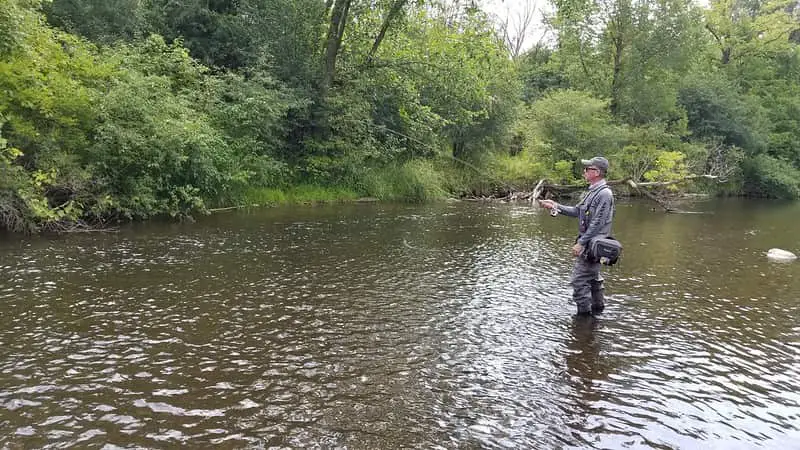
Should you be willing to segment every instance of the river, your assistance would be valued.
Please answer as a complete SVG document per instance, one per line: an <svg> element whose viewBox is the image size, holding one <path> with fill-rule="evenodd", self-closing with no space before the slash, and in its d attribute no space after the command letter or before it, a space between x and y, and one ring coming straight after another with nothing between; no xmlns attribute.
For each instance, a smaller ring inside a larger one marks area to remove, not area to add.
<svg viewBox="0 0 800 450"><path fill-rule="evenodd" d="M229 448L790 448L800 441L800 263L770 263L764 253L775 246L799 253L800 203L716 200L688 205L703 214L665 214L642 202L619 202L614 232L626 247L620 265L606 269L608 308L596 321L574 320L568 281L576 221L523 205L457 202L426 205L356 204L269 209L218 214L190 223L150 223L125 226L116 233L75 234L56 237L8 237L0 245L0 448L170 448L179 446Z"/></svg>

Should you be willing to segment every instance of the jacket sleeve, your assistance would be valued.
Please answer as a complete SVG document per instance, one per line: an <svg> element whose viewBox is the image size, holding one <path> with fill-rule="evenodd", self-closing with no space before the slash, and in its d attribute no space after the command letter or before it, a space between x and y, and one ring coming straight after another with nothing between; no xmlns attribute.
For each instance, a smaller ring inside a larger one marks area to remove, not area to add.
<svg viewBox="0 0 800 450"><path fill-rule="evenodd" d="M607 224L611 222L613 213L613 198L610 190L604 189L593 201L594 205L589 205L591 213L588 227L585 233L582 234L578 241L578 243L585 247L594 238L600 234Z"/></svg>
<svg viewBox="0 0 800 450"><path fill-rule="evenodd" d="M569 206L558 204L558 209L559 213L561 213L567 216L574 217L578 217L579 215L579 211L577 207L573 206Z"/></svg>

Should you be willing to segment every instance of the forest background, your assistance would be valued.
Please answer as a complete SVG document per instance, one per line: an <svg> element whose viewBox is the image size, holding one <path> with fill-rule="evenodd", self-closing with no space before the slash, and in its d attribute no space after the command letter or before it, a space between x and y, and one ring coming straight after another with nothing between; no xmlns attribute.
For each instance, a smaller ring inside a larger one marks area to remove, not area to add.
<svg viewBox="0 0 800 450"><path fill-rule="evenodd" d="M800 199L800 3L796 1L717 0L701 5L685 0L558 0L529 9L509 22L485 12L479 1L427 0L0 0L0 228L15 231L59 230L78 223L93 226L157 216L188 217L219 207L353 199L364 196L393 201L420 201L530 189L540 178L567 185L581 181L577 159L602 154L611 160L610 178L670 182L695 174L715 175L724 183L678 184L681 190L718 194ZM533 18L545 28L540 41L522 46L527 26Z"/></svg>

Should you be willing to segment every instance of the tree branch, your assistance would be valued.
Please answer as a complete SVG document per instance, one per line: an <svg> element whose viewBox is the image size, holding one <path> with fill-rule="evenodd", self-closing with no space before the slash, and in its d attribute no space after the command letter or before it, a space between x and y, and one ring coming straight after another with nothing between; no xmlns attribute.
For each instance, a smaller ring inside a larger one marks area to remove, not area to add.
<svg viewBox="0 0 800 450"><path fill-rule="evenodd" d="M407 0L396 0L393 5L384 21L371 49L368 54L367 59L368 65L372 61L381 43L385 36L392 21L401 11Z"/></svg>

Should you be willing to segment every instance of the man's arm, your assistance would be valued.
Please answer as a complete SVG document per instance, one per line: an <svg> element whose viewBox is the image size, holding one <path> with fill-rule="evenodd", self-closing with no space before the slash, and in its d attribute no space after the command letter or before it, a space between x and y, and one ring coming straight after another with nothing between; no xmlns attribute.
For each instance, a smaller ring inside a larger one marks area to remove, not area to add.
<svg viewBox="0 0 800 450"><path fill-rule="evenodd" d="M577 207L558 204L556 204L556 208L557 207L559 212L567 216L574 217L578 217L579 215L579 211Z"/></svg>

